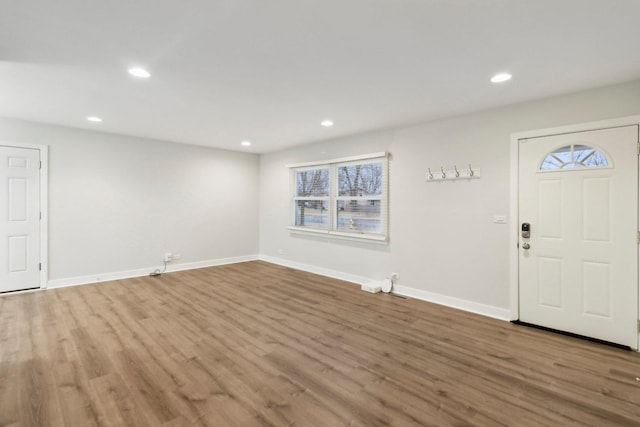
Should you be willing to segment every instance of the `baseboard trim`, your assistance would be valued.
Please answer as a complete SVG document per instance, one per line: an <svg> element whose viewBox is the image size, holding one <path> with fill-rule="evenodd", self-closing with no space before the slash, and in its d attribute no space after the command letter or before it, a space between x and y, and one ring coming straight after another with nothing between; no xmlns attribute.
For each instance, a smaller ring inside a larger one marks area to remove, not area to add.
<svg viewBox="0 0 640 427"><path fill-rule="evenodd" d="M339 271L265 255L249 255L244 256L225 258L187 263L168 265L166 273L238 263L259 260L324 276L354 283L361 285L366 284L377 283L378 281L361 276L346 273ZM434 303L506 321L511 321L511 314L510 310L422 290L405 286L396 285L392 291L397 294ZM47 289L51 289L90 284L147 276L158 267L157 266L125 271L97 274L85 276L51 280L47 281Z"/></svg>
<svg viewBox="0 0 640 427"><path fill-rule="evenodd" d="M466 300L409 287L396 285L393 289L393 293L466 311L481 315L506 321L511 321L511 314L510 310ZM265 255L260 255L259 259L263 261L333 278L351 282L362 285L363 284L380 283L378 281L364 277L302 263Z"/></svg>
<svg viewBox="0 0 640 427"><path fill-rule="evenodd" d="M360 285L374 282L376 281L362 276L349 274L335 270L315 266L275 257L260 254L259 259L266 262L304 271L332 278L346 281L358 284Z"/></svg>
<svg viewBox="0 0 640 427"><path fill-rule="evenodd" d="M506 321L511 321L511 312L510 310L471 301L409 287L403 286L394 286L393 291L396 294L401 295L434 303L493 318Z"/></svg>
<svg viewBox="0 0 640 427"><path fill-rule="evenodd" d="M51 289L90 284L147 276L153 271L157 269L156 266L139 269L117 272L104 273L85 276L50 280L47 283L47 289ZM258 255L244 256L225 258L169 265L167 267L166 273L231 264L250 261L254 261L259 259Z"/></svg>

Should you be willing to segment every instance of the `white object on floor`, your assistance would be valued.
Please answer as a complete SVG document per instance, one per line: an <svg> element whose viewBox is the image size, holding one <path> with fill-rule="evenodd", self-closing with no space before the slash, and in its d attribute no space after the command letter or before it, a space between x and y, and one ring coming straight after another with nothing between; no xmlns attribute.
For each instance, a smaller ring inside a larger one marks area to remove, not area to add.
<svg viewBox="0 0 640 427"><path fill-rule="evenodd" d="M372 293L377 293L381 291L381 289L380 285L372 284L362 284L361 286L361 290Z"/></svg>

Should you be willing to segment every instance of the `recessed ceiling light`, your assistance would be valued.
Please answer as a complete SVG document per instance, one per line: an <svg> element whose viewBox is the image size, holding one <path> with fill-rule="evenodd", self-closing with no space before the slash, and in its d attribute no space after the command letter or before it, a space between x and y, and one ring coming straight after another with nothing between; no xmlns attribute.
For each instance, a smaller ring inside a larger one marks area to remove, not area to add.
<svg viewBox="0 0 640 427"><path fill-rule="evenodd" d="M252 145L253 144L249 141L242 141L241 144L243 146L248 147Z"/></svg>
<svg viewBox="0 0 640 427"><path fill-rule="evenodd" d="M104 121L99 117L95 116L91 116L87 117L87 120L93 122L100 122Z"/></svg>
<svg viewBox="0 0 640 427"><path fill-rule="evenodd" d="M505 82L511 79L512 75L508 73L499 73L495 75L489 80L493 83L498 83Z"/></svg>
<svg viewBox="0 0 640 427"><path fill-rule="evenodd" d="M321 121L321 125L325 127L330 127L334 125L333 121L328 119Z"/></svg>
<svg viewBox="0 0 640 427"><path fill-rule="evenodd" d="M128 73L133 76L140 78L145 78L145 79L150 77L150 73L146 70L142 68L138 67L133 67L128 70Z"/></svg>

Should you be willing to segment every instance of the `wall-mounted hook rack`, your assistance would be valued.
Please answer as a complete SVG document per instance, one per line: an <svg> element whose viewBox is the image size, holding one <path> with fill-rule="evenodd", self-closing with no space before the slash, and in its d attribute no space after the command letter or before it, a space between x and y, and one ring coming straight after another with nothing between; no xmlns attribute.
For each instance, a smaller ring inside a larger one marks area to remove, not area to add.
<svg viewBox="0 0 640 427"><path fill-rule="evenodd" d="M442 181L465 180L476 179L480 178L481 174L481 168L473 168L470 163L468 168L457 169L457 165L453 165L453 169L449 169L445 170L443 166L440 167L440 173L433 173L429 167L426 175L426 181L429 182Z"/></svg>

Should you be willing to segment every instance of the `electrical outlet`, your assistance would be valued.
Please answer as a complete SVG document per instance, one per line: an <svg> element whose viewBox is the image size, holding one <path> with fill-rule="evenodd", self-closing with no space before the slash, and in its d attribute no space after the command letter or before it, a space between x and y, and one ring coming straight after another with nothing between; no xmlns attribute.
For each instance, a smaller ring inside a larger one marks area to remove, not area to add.
<svg viewBox="0 0 640 427"><path fill-rule="evenodd" d="M278 249L277 253L280 255L283 255L284 254L284 250L282 249Z"/></svg>
<svg viewBox="0 0 640 427"><path fill-rule="evenodd" d="M400 274L398 273L391 273L391 275L390 279L394 282L398 281L400 278Z"/></svg>
<svg viewBox="0 0 640 427"><path fill-rule="evenodd" d="M164 262L171 262L173 259L173 254L168 252L164 254Z"/></svg>

